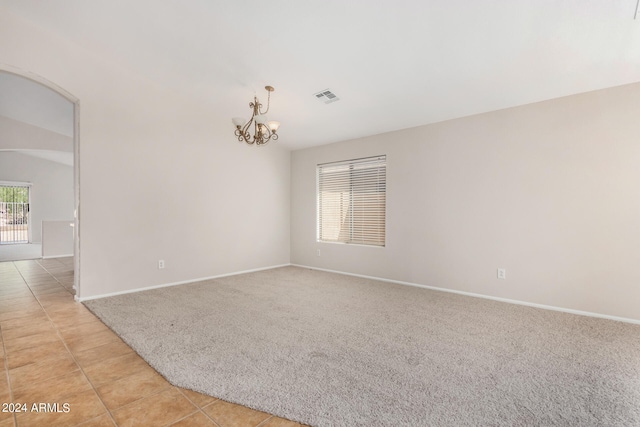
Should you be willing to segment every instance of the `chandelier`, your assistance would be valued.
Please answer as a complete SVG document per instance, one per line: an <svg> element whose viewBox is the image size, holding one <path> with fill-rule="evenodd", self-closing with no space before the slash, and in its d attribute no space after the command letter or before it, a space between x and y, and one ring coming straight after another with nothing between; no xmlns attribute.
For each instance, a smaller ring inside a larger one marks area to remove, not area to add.
<svg viewBox="0 0 640 427"><path fill-rule="evenodd" d="M252 118L247 122L242 118L232 118L233 123L236 127L235 134L239 141L243 141L249 144L263 145L269 141L278 139L277 131L280 125L278 121L267 121L266 113L269 111L270 95L275 89L271 86L264 86L268 93L268 100L265 112L261 111L263 106L255 95L254 100L249 105L252 110ZM250 134L250 129L253 122L253 136Z"/></svg>

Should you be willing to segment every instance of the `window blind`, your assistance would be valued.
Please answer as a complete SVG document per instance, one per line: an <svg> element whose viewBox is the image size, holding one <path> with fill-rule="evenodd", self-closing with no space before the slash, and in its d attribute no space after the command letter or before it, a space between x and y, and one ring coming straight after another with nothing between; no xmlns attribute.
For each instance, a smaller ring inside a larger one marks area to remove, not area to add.
<svg viewBox="0 0 640 427"><path fill-rule="evenodd" d="M386 186L386 156L377 156L367 158L317 165L318 197L318 213L317 224L319 241L381 246L385 246Z"/></svg>

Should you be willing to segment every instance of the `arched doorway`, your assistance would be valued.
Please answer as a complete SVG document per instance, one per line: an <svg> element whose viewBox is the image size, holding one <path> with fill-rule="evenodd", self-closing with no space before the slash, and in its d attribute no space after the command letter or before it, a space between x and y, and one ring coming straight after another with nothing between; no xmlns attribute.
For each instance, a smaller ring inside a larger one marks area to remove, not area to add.
<svg viewBox="0 0 640 427"><path fill-rule="evenodd" d="M37 74L4 64L0 64L0 73L4 73L26 79L53 92L72 104L72 112L73 118L72 131L73 149L72 147L73 169L73 244L73 287L75 290L75 298L78 299L80 295L80 282L81 271L80 267L81 263L80 256L80 239L81 233L80 216L80 180L79 169L80 165L79 152L79 99L63 88L41 76ZM36 153L37 147L32 154L37 154L42 155L46 150Z"/></svg>

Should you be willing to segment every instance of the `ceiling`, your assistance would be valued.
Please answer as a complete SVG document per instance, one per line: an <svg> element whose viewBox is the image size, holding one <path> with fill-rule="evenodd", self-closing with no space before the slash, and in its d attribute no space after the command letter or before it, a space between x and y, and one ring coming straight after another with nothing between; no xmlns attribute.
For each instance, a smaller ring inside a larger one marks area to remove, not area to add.
<svg viewBox="0 0 640 427"><path fill-rule="evenodd" d="M230 139L234 138L231 117L250 115L248 104L255 93L266 102L265 84L275 86L269 118L282 122L278 144L297 149L411 127L475 114L640 81L640 18L633 20L638 0L477 0L274 0L268 1L176 0L0 0L0 6L68 39L125 68L210 104L215 114L228 118ZM328 88L341 99L328 105L317 101L312 94Z"/></svg>
<svg viewBox="0 0 640 427"><path fill-rule="evenodd" d="M0 72L0 115L70 137L73 137L74 126L73 121L73 104L57 93L31 80L6 72Z"/></svg>
<svg viewBox="0 0 640 427"><path fill-rule="evenodd" d="M6 72L0 72L0 115L66 136L73 137L74 121L73 104L57 93L31 80ZM0 131L0 155L4 152L15 152L63 164L72 167L74 160L73 152L33 149L14 149L9 139L5 139Z"/></svg>

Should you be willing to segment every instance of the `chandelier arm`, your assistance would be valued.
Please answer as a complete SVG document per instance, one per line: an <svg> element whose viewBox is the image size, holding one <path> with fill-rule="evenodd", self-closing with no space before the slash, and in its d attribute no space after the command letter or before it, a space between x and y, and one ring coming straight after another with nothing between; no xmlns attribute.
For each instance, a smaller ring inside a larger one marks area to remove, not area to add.
<svg viewBox="0 0 640 427"><path fill-rule="evenodd" d="M241 131L244 136L245 134L245 138L250 135L248 134L248 130L251 124L254 123L254 118L252 115L252 118L243 126Z"/></svg>
<svg viewBox="0 0 640 427"><path fill-rule="evenodd" d="M262 125L262 132L263 138L265 141L265 142L270 140L275 135L267 125Z"/></svg>
<svg viewBox="0 0 640 427"><path fill-rule="evenodd" d="M237 137L240 142L244 141L249 142L247 136L248 136L246 132L242 129L239 127L237 127L234 133Z"/></svg>
<svg viewBox="0 0 640 427"><path fill-rule="evenodd" d="M265 143L270 139L270 134L269 136L268 128L264 125L256 125L256 135L259 135L259 140L261 141L261 145Z"/></svg>
<svg viewBox="0 0 640 427"><path fill-rule="evenodd" d="M258 145L263 145L270 141L270 140L274 140L274 141L278 139L278 135L276 134L271 133L268 137L263 139L261 143Z"/></svg>

